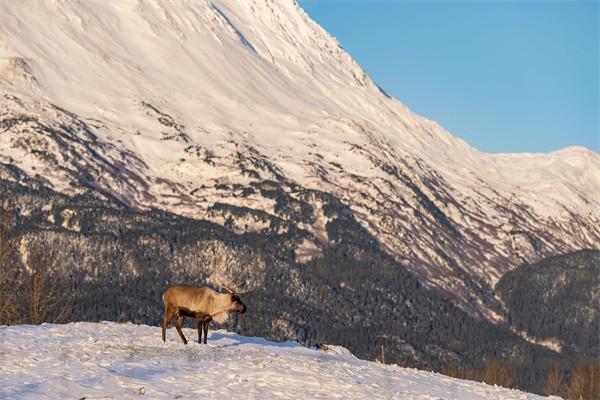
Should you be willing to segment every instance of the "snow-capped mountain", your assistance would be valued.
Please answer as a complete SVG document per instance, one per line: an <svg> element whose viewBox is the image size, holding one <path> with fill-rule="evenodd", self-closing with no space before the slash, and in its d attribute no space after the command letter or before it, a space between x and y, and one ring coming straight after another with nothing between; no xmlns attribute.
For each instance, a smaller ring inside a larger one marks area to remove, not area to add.
<svg viewBox="0 0 600 400"><path fill-rule="evenodd" d="M492 317L501 309L491 288L504 273L522 262L579 249L600 247L600 154L584 148L569 148L549 154L486 154L475 149L431 121L419 116L381 90L326 31L320 27L293 1L92 1L60 0L52 1L5 1L0 3L0 162L4 165L0 177L17 181L27 176L70 196L89 192L136 209L158 208L193 218L211 220L238 232L277 229L280 233L292 226L306 231L306 238L295 248L298 264L319 256L321 249L332 241L327 229L331 219L319 197L301 198L312 207L281 206L277 196L256 187L271 182L292 199L300 199L299 187L327 192L339 199L386 252L431 287L442 290L467 309Z"/></svg>
<svg viewBox="0 0 600 400"><path fill-rule="evenodd" d="M130 398L142 396L157 399L187 398L200 396L221 399L235 397L249 399L292 399L341 398L364 399L457 399L464 400L495 399L510 400L543 399L539 396L476 382L456 379L439 374L360 360L341 347L328 345L321 350L305 348L294 342L275 343L259 338L245 337L223 331L211 332L208 346L191 341L186 347L170 332L166 344L160 340L160 328L128 324L104 323L76 323L60 325L0 327L0 348L4 352L0 362L0 397L13 399L96 398ZM185 335L195 335L195 330L189 330Z"/></svg>

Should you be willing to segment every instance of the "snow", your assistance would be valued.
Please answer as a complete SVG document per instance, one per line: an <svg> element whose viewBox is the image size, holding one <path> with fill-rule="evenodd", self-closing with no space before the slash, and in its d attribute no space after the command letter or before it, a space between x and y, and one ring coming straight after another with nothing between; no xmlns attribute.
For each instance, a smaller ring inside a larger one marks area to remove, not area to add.
<svg viewBox="0 0 600 400"><path fill-rule="evenodd" d="M310 159L311 144L317 145L321 153L337 159L345 171L362 175L370 163L362 157L352 157L345 143L366 145L373 140L385 144L390 156L397 159L411 154L431 164L462 192L470 193L476 176L503 193L514 193L543 216L555 216L563 210L557 203L568 205L584 214L599 207L597 201L584 201L578 193L585 193L590 200L600 198L600 155L590 150L575 147L548 154L484 154L452 135L436 123L415 114L397 100L386 97L332 37L308 17L294 1L203 1L167 5L160 1L137 2L130 0L117 2L64 0L35 2L1 2L0 7L0 89L9 93L43 99L87 118L102 121L108 129L98 132L103 139L112 140L116 130L123 131L122 146L140 155L148 167L147 174L171 179L175 182L197 181L196 169L170 169L164 167L181 158L187 143L160 140L164 129L141 103L146 102L167 114L183 127L192 142L212 147L227 140L230 135L241 141L251 142L273 161L281 154L290 154L295 162L277 161L287 176L301 183L311 182L311 169L297 167L300 161Z"/></svg>
<svg viewBox="0 0 600 400"><path fill-rule="evenodd" d="M0 327L0 398L12 399L107 398L132 398L171 399L196 397L220 399L238 398L249 399L314 399L318 398L365 399L446 399L472 400L476 399L521 400L542 398L535 395L474 382L450 378L439 374L360 360L341 347L328 346L326 351L307 348L293 342L274 343L260 338L245 337L221 330L210 332L208 346L191 341L184 347L173 328L168 330L166 344L160 340L160 328L111 322L93 323L80 323L62 325L20 326ZM190 339L196 337L196 330L186 329L185 334Z"/></svg>
<svg viewBox="0 0 600 400"><path fill-rule="evenodd" d="M544 347L557 353L561 353L563 346L563 342L556 338L551 338L541 339L532 337L525 331L520 331L513 327L511 330L516 334L520 336L528 342L534 344Z"/></svg>

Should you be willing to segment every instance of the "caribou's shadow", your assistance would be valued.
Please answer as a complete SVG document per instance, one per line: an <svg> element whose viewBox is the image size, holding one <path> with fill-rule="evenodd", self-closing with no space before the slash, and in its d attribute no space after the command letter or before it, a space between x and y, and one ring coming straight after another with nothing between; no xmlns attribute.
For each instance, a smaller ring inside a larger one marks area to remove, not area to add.
<svg viewBox="0 0 600 400"><path fill-rule="evenodd" d="M260 337L248 337L233 333L224 334L218 331L210 332L209 339L209 344L211 339L214 340L226 339L234 342L218 346L220 348L236 347L251 344L267 347L284 348L303 348L305 347L294 341L277 342L269 341Z"/></svg>

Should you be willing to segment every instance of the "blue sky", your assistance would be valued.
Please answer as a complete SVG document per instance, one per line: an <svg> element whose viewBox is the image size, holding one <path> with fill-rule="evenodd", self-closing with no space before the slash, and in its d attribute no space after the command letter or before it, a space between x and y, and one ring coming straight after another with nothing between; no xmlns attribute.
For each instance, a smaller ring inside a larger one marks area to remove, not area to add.
<svg viewBox="0 0 600 400"><path fill-rule="evenodd" d="M599 26L600 2L480 1L453 2L447 1L343 1L301 0L300 4L311 17L332 34L382 88L420 114L438 122L450 131L481 150L489 152L542 152L553 151L571 145L579 145L600 151L599 102Z"/></svg>

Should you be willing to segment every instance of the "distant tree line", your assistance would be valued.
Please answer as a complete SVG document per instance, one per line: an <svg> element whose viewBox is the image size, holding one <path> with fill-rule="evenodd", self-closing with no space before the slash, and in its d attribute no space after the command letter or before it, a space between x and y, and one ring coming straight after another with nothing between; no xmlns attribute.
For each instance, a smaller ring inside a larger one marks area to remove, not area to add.
<svg viewBox="0 0 600 400"><path fill-rule="evenodd" d="M600 399L600 361L596 358L579 358L568 368L563 367L558 360L552 362L546 370L545 376L538 379L541 386L539 393L547 395L553 395L575 400L586 399L592 400ZM523 366L514 362L500 359L490 359L485 361L483 369L462 368L455 365L446 366L441 369L441 373L455 378L466 379L509 388L518 388L517 383L522 372Z"/></svg>

